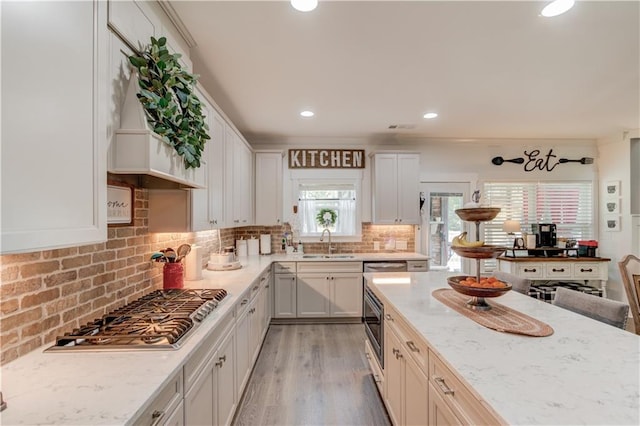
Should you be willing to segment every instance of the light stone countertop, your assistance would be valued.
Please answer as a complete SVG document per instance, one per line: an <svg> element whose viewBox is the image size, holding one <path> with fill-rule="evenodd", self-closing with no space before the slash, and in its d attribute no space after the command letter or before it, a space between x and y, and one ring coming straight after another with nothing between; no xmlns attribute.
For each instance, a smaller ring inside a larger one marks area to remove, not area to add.
<svg viewBox="0 0 640 426"><path fill-rule="evenodd" d="M256 279L275 261L349 261L405 259L422 260L428 257L414 253L354 253L354 259L303 259L297 254L240 257L242 268L231 271L203 271L203 279L198 281L185 281L185 288L225 288L229 294L223 301L192 333L178 350L154 350L43 352L51 343L33 351L3 366L0 371L0 389L7 404L7 409L0 413L0 425L15 425L53 424L62 425L120 425L129 423L142 413L172 376L179 371L189 356L220 323L220 319L224 317Z"/></svg>
<svg viewBox="0 0 640 426"><path fill-rule="evenodd" d="M554 334L547 337L530 337L498 332L484 327L450 309L431 296L432 291L437 288L448 288L446 277L452 273L429 272L396 274L402 277L410 277L411 284L371 284L371 280L380 274L365 274L369 284L384 303L392 305L453 371L508 423L516 425L640 425L640 336L619 329L512 291L493 300L549 324L554 330Z"/></svg>

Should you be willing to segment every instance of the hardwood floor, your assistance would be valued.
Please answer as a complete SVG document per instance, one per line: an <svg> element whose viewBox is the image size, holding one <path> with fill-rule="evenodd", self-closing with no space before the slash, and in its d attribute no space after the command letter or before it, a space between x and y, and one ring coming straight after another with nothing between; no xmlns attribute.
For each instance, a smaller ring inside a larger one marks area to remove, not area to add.
<svg viewBox="0 0 640 426"><path fill-rule="evenodd" d="M271 325L255 367L234 420L234 425L391 425L371 374L364 353L364 328L362 324L297 324L293 325Z"/></svg>

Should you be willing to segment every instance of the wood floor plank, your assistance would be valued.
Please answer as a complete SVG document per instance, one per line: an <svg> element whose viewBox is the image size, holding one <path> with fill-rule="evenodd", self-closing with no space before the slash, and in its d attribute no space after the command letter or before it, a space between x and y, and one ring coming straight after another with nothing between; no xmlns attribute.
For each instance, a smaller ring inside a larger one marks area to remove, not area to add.
<svg viewBox="0 0 640 426"><path fill-rule="evenodd" d="M292 324L288 325L271 325L234 420L233 424L237 426L276 425L387 425L391 424L370 372L364 353L364 329L362 324Z"/></svg>

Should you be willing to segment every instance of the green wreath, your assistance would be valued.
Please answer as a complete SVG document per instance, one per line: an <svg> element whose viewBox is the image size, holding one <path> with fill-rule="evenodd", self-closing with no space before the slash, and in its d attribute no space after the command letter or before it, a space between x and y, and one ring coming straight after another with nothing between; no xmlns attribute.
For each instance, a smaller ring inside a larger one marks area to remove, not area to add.
<svg viewBox="0 0 640 426"><path fill-rule="evenodd" d="M322 208L316 216L316 220L318 224L322 226L327 227L335 225L337 217L337 213L334 209ZM330 216L325 217L326 214L329 214Z"/></svg>
<svg viewBox="0 0 640 426"><path fill-rule="evenodd" d="M193 90L199 76L191 74L184 70L179 62L180 54L170 54L166 46L166 37L157 38L151 37L151 44L144 50L135 55L129 56L129 61L138 71L138 81L140 90L137 96L143 107L148 122L155 133L161 137L163 141L174 148L179 155L183 157L186 168L199 168L201 156L206 142L210 137L207 133L209 129L202 112L201 103Z"/></svg>

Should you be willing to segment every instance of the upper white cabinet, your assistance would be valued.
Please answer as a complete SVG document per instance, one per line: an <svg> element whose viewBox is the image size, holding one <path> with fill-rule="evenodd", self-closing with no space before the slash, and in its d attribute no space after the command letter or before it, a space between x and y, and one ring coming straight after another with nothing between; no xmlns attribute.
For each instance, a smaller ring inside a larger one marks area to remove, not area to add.
<svg viewBox="0 0 640 426"><path fill-rule="evenodd" d="M149 8L149 2L143 1L115 1L109 0L108 5L109 10L108 21L109 27L134 49L139 49L150 42L150 37L157 35L159 31L159 26L154 18L153 13Z"/></svg>
<svg viewBox="0 0 640 426"><path fill-rule="evenodd" d="M106 210L106 124L108 52L106 4L99 1L88 2L1 2L2 78L2 156L1 160L2 224L1 253L32 251L105 241L107 237Z"/></svg>
<svg viewBox="0 0 640 426"><path fill-rule="evenodd" d="M266 226L281 225L283 222L283 211L282 190L283 184L282 165L283 155L281 151L255 151L255 225L262 225Z"/></svg>
<svg viewBox="0 0 640 426"><path fill-rule="evenodd" d="M252 190L253 164L252 151L241 136L231 127L227 125L226 132L226 164L228 168L226 172L227 181L226 190L226 199L227 211L226 216L230 221L229 226L247 226L253 224L252 213L252 202L253 194Z"/></svg>
<svg viewBox="0 0 640 426"><path fill-rule="evenodd" d="M373 189L372 193L373 207L373 224L420 224L419 203L419 176L420 158L418 153L376 153L372 155L373 165Z"/></svg>
<svg viewBox="0 0 640 426"><path fill-rule="evenodd" d="M209 134L210 138L205 145L202 157L202 168L205 173L206 188L187 190L153 189L149 190L149 232L194 232L213 229L225 226L224 174L225 166L225 129L227 125L208 99L208 95L198 87L197 94L202 103L202 110L209 128Z"/></svg>

